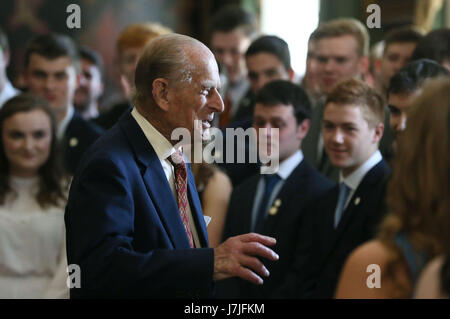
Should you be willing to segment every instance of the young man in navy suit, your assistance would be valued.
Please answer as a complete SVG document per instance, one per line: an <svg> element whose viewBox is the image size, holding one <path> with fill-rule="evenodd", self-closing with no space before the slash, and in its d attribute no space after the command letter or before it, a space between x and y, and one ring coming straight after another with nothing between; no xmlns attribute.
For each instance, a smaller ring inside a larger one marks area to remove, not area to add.
<svg viewBox="0 0 450 319"><path fill-rule="evenodd" d="M277 142L279 154L279 168L275 174L256 174L245 181L234 190L232 194L226 219L226 225L224 231L224 238L252 231L277 238L277 243L274 249L281 258L277 263L267 262L271 275L262 286L257 287L238 280L232 279L221 293L223 297L270 298L284 282L286 273L294 259L295 245L299 230L301 226L306 208L316 199L332 188L334 183L327 179L305 161L301 149L301 144L309 129L310 103L306 93L300 86L285 80L277 80L268 83L261 89L256 97L253 118L253 126L258 133L263 129L268 129L263 135L258 134L258 141L264 140L268 149ZM279 129L278 141L270 129Z"/></svg>
<svg viewBox="0 0 450 319"><path fill-rule="evenodd" d="M347 257L353 249L374 236L376 229L384 213L384 198L386 182L391 170L383 159L378 148L384 129L384 110L382 98L371 88L360 80L351 79L340 83L328 96L325 103L322 130L324 141L324 147L333 165L339 168L340 183L319 200L315 206L308 214L308 227L304 228L298 247L296 263L290 276L292 283L285 290L289 297L306 298L333 298L339 274Z"/></svg>
<svg viewBox="0 0 450 319"><path fill-rule="evenodd" d="M171 137L175 129L182 128L192 136L205 133L209 128L215 112L223 112L223 103L218 92L220 82L217 64L211 51L196 39L177 34L168 34L153 39L143 53L136 68L134 106L133 110L124 114L117 124L103 135L88 151L73 180L65 215L68 263L79 265L81 273L81 287L71 288L71 297L82 298L198 298L213 297L214 282L236 276L260 285L269 273L258 257L275 260L279 257L265 245L275 245L275 239L257 234L247 234L231 238L214 249L209 248L205 222L192 173L182 159L178 142Z"/></svg>
<svg viewBox="0 0 450 319"><path fill-rule="evenodd" d="M63 152L63 163L67 173L74 174L80 160L86 149L104 132L101 128L94 124L85 120L74 111L73 100L79 80L80 63L77 48L72 39L64 35L52 33L34 38L27 48L25 54L25 66L24 79L30 92L43 97L47 100L54 111L58 121L57 135Z"/></svg>

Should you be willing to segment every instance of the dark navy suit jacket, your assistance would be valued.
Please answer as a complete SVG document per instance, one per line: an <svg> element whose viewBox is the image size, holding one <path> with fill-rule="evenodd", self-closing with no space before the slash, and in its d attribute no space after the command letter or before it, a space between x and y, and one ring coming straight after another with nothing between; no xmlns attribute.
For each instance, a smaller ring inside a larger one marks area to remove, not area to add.
<svg viewBox="0 0 450 319"><path fill-rule="evenodd" d="M385 200L386 184L391 171L386 162L382 160L365 175L349 202L336 229L334 227L334 216L340 187L337 185L317 202L314 208L308 215L306 226L302 231L302 236L299 241L295 265L289 277L289 282L284 293L284 297L311 298L333 298L342 268L349 254L358 246L374 237L380 222L385 213Z"/></svg>
<svg viewBox="0 0 450 319"><path fill-rule="evenodd" d="M213 289L212 281L214 260L213 249L209 248L206 229L200 204L192 173L188 170L188 196L197 231L203 248L191 249L179 212L177 204L159 160L154 150L130 112L126 112L116 125L102 136L87 152L73 180L65 215L68 263L80 265L81 271L81 288L71 288L71 298L173 298L210 297Z"/></svg>
<svg viewBox="0 0 450 319"><path fill-rule="evenodd" d="M294 259L294 256L298 233L303 222L304 215L312 203L318 198L322 196L333 187L334 183L326 178L310 165L304 158L292 172L286 180L276 197L281 203L275 215L268 215L264 225L263 234L276 238L278 243L272 248L281 258L275 262L264 260L264 264L270 270L270 277L265 278L263 286L256 286L234 278L230 279L226 285L221 283L218 286L218 292L220 297L268 298L273 296L277 288L283 284L286 273ZM251 232L251 214L258 183L261 175L257 174L246 180L234 190L232 194L226 219L226 225L224 231L224 238ZM232 281L239 282L239 293L233 285Z"/></svg>
<svg viewBox="0 0 450 319"><path fill-rule="evenodd" d="M64 166L67 172L72 175L75 173L77 167L80 162L82 157L85 152L100 136L105 131L95 124L85 120L75 112L67 127L62 141L62 147L64 159Z"/></svg>

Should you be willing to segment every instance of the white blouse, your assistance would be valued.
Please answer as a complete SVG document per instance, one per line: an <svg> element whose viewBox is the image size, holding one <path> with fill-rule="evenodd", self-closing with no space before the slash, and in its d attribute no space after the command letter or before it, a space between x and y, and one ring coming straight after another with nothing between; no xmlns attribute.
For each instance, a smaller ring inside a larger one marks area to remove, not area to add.
<svg viewBox="0 0 450 319"><path fill-rule="evenodd" d="M68 298L69 292L66 284L67 272L66 274L67 262L65 248L64 207L55 207L44 209L40 207L35 198L38 189L39 177L33 178L25 178L11 177L10 185L16 194L8 194L5 203L0 206L0 298Z"/></svg>

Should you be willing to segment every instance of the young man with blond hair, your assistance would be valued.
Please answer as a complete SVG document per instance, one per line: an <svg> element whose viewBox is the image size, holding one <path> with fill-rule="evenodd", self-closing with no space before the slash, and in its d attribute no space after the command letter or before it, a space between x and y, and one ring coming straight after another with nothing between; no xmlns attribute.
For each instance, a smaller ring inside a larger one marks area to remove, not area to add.
<svg viewBox="0 0 450 319"><path fill-rule="evenodd" d="M309 219L300 236L298 254L290 290L295 296L305 298L332 298L342 266L350 252L360 244L371 239L384 211L384 198L386 181L391 171L378 149L384 128L384 112L383 101L376 91L360 80L351 79L338 84L329 94L324 106L322 134L324 139L324 147L333 165L339 169L339 184L319 200L315 207L309 211Z"/></svg>
<svg viewBox="0 0 450 319"><path fill-rule="evenodd" d="M324 101L338 83L352 78L363 79L364 75L367 71L369 66L369 35L365 26L358 20L351 18L343 18L330 21L318 27L314 32L314 37L317 43L316 48L317 70L319 85L324 97L313 110L310 133L305 139L303 146L303 150L306 158L325 175L337 181L338 179L338 171L332 164L326 153L324 151L322 133L321 129L324 110ZM386 137L381 143L382 153L388 150L392 139L390 132L389 131ZM385 126L388 126L389 120L387 115L384 120Z"/></svg>

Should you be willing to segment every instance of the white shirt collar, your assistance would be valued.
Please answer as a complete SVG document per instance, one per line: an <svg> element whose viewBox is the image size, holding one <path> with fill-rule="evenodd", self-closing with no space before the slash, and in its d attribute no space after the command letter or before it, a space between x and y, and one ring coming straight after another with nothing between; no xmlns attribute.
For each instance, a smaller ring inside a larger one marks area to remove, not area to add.
<svg viewBox="0 0 450 319"><path fill-rule="evenodd" d="M277 174L284 180L288 178L292 172L299 164L303 159L304 158L303 154L301 150L299 150L279 164L279 168Z"/></svg>
<svg viewBox="0 0 450 319"><path fill-rule="evenodd" d="M343 182L354 191L356 190L362 180L367 173L376 165L382 160L382 155L378 149L371 157L352 173L345 178L344 178L342 174L342 170L340 170L340 182Z"/></svg>
<svg viewBox="0 0 450 319"><path fill-rule="evenodd" d="M171 143L151 124L141 115L135 107L134 107L131 113L144 133L144 134L154 149L160 161L167 159L171 155L175 152L175 149Z"/></svg>
<svg viewBox="0 0 450 319"><path fill-rule="evenodd" d="M63 119L59 124L57 130L57 137L60 141L64 136L65 132L69 123L72 119L74 114L74 107L71 105L70 105L66 114L66 115Z"/></svg>
<svg viewBox="0 0 450 319"><path fill-rule="evenodd" d="M6 79L5 84L3 89L0 93L0 109L6 101L20 93L20 91L14 88L8 79Z"/></svg>

